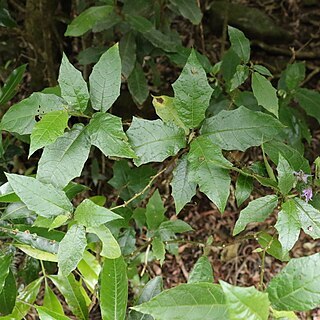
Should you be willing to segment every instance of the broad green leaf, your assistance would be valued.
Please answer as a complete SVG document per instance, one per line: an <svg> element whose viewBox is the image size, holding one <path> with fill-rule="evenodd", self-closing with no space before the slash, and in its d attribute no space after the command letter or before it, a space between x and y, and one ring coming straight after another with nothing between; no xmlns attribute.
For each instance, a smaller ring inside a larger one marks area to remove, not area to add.
<svg viewBox="0 0 320 320"><path fill-rule="evenodd" d="M245 36L243 32L231 26L228 26L228 33L231 44L232 49L244 63L248 63L250 59L250 42Z"/></svg>
<svg viewBox="0 0 320 320"><path fill-rule="evenodd" d="M286 261L290 260L290 257L287 250L284 249L278 239L274 236L272 236L266 232L263 231L258 234L258 242L264 250L266 248L266 252L276 258L282 261Z"/></svg>
<svg viewBox="0 0 320 320"><path fill-rule="evenodd" d="M16 21L12 18L8 10L4 7L4 3L2 3L0 9L0 25L1 27L5 27L12 28L17 26L17 25Z"/></svg>
<svg viewBox="0 0 320 320"><path fill-rule="evenodd" d="M231 181L228 168L232 167L231 163L223 157L221 149L216 145L212 144L210 140L204 136L200 136L195 140L193 140L190 147L190 151L188 155L189 169L189 174L190 180L198 184L201 192L205 193L213 203L217 206L221 213L224 211L229 195L229 190Z"/></svg>
<svg viewBox="0 0 320 320"><path fill-rule="evenodd" d="M17 290L15 278L11 269L8 269L8 273L5 279L4 280L4 284L2 289L0 293L0 315L7 315L13 312L16 302Z"/></svg>
<svg viewBox="0 0 320 320"><path fill-rule="evenodd" d="M108 113L101 113L99 112L94 115L87 128L88 133L92 144L97 147L107 156L114 156L130 158L134 158L135 154L128 143L128 139L123 130L121 119Z"/></svg>
<svg viewBox="0 0 320 320"><path fill-rule="evenodd" d="M252 287L246 287L248 288L233 286L221 280L219 281L224 292L227 302L230 320L248 319L255 320L267 320L269 315L269 308L270 304L267 293L260 292L256 288Z"/></svg>
<svg viewBox="0 0 320 320"><path fill-rule="evenodd" d="M244 151L248 148L254 146L258 146L265 142L273 139L281 133L284 127L278 120L271 116L257 111L252 111L242 106L235 110L229 111L222 111L216 115L205 120L201 130L201 134L209 137L212 143L219 145L223 150L237 150Z"/></svg>
<svg viewBox="0 0 320 320"><path fill-rule="evenodd" d="M189 275L188 282L188 284L205 282L212 283L213 283L214 278L213 277L213 272L211 264L207 256L201 256L197 261Z"/></svg>
<svg viewBox="0 0 320 320"><path fill-rule="evenodd" d="M29 256L30 256L36 259L44 261L57 262L58 262L58 258L56 254L38 249L26 244L14 244L14 245Z"/></svg>
<svg viewBox="0 0 320 320"><path fill-rule="evenodd" d="M137 304L140 304L148 301L157 295L162 291L163 285L162 277L158 276L149 281L144 287L140 296L138 300ZM145 314L143 314L134 310L130 310L128 318L128 320L152 320L154 319L150 316Z"/></svg>
<svg viewBox="0 0 320 320"><path fill-rule="evenodd" d="M11 186L15 192L20 198L27 206L29 210L33 211L37 214L44 217L48 218L53 217L60 215L69 215L73 211L73 207L71 203L63 191L59 190L55 188L51 185L42 183L34 178L15 174L8 174L7 172L6 176Z"/></svg>
<svg viewBox="0 0 320 320"><path fill-rule="evenodd" d="M31 96L12 106L9 109L2 118L1 122L1 126L2 130L4 130L17 133L21 135L31 134L32 130L36 123L36 116L42 116L53 111L64 110L66 104L63 99L53 94L45 94L37 92L31 95Z"/></svg>
<svg viewBox="0 0 320 320"><path fill-rule="evenodd" d="M178 219L174 220L170 220L162 222L161 223L158 229L159 234L168 232L177 233L182 233L186 232L191 231L193 230L191 226L187 223L182 220Z"/></svg>
<svg viewBox="0 0 320 320"><path fill-rule="evenodd" d="M147 80L145 76L141 65L137 62L136 62L133 70L128 78L128 88L134 100L140 105L142 105L146 100L148 98L149 92Z"/></svg>
<svg viewBox="0 0 320 320"><path fill-rule="evenodd" d="M164 123L160 120L151 121L134 117L131 125L127 133L129 141L139 159L134 159L134 163L138 166L145 163L152 162L161 162L167 158L167 157L175 155L180 149L185 147L186 142L185 139L185 135L183 130L173 125Z"/></svg>
<svg viewBox="0 0 320 320"><path fill-rule="evenodd" d="M160 263L161 267L163 263L165 258L165 246L163 242L162 242L160 238L156 237L152 240L152 251L156 259L160 261Z"/></svg>
<svg viewBox="0 0 320 320"><path fill-rule="evenodd" d="M69 61L66 55L63 52L63 56L59 72L59 76L58 80L61 91L61 95L64 100L76 110L82 112L86 110L89 99L89 94L87 84L83 78L81 72L74 67Z"/></svg>
<svg viewBox="0 0 320 320"><path fill-rule="evenodd" d="M49 276L50 279L63 295L70 309L75 316L79 319L84 320L88 319L88 309L86 305L84 297L81 292L80 287L81 289L81 284L77 281L75 279L73 274L71 274L67 277L61 275L57 275Z"/></svg>
<svg viewBox="0 0 320 320"><path fill-rule="evenodd" d="M240 215L235 225L233 232L234 236L244 230L247 224L254 222L263 222L273 211L276 207L278 203L278 197L275 195L268 195L263 197L255 199L249 203L247 207L240 212Z"/></svg>
<svg viewBox="0 0 320 320"><path fill-rule="evenodd" d="M172 97L166 96L154 96L152 102L156 112L159 117L166 123L173 123L177 126L183 129L187 135L189 131L185 126L179 117L176 108L176 99Z"/></svg>
<svg viewBox="0 0 320 320"><path fill-rule="evenodd" d="M53 111L43 116L39 122L37 122L32 131L30 139L31 139L29 154L29 157L37 150L43 147L51 144L56 141L57 138L63 135L64 131L67 126L68 119L68 115L67 111Z"/></svg>
<svg viewBox="0 0 320 320"><path fill-rule="evenodd" d="M11 264L12 259L12 255L10 254L0 255L0 295L1 293L5 283L5 281L9 273L9 268Z"/></svg>
<svg viewBox="0 0 320 320"><path fill-rule="evenodd" d="M95 204L94 202L89 199L85 199L76 209L74 214L74 218L78 223L87 227L95 227L103 224L110 221L118 219L124 219L119 215L114 213L108 209Z"/></svg>
<svg viewBox="0 0 320 320"><path fill-rule="evenodd" d="M201 21L203 16L201 10L198 6L197 4L197 0L186 0L188 1L182 0L170 0L170 1L177 9L181 15L189 20L195 25L198 25Z"/></svg>
<svg viewBox="0 0 320 320"><path fill-rule="evenodd" d="M55 312L55 309L51 309L41 306L37 306L35 307L39 315L40 320L68 320L71 319L63 314Z"/></svg>
<svg viewBox="0 0 320 320"><path fill-rule="evenodd" d="M127 302L128 296L128 286L127 271L127 267L124 261L123 257L120 257L116 259L105 259L101 273L100 294L100 307L103 320L124 320L126 315Z"/></svg>
<svg viewBox="0 0 320 320"><path fill-rule="evenodd" d="M290 260L285 268L276 276L272 278L267 289L272 307L277 310L300 311L309 310L319 306L320 296L320 287L319 283L320 279L320 270L319 266L320 260L320 254L317 253L310 256L299 258L294 258Z"/></svg>
<svg viewBox="0 0 320 320"><path fill-rule="evenodd" d="M136 248L136 232L134 228L132 227L125 230L118 239L119 247L120 245L122 255L126 256L127 255L131 254Z"/></svg>
<svg viewBox="0 0 320 320"><path fill-rule="evenodd" d="M1 220L10 220L14 219L27 218L32 216L33 214L33 212L28 209L26 205L22 202L17 202L13 203L10 203L6 208L1 217Z"/></svg>
<svg viewBox="0 0 320 320"><path fill-rule="evenodd" d="M173 178L171 182L172 191L172 195L174 199L175 203L176 213L178 214L182 209L186 203L190 202L192 198L196 193L196 183L191 181L189 177L190 171L189 165L187 160L187 156L183 156L179 161L176 167L173 172Z"/></svg>
<svg viewBox="0 0 320 320"><path fill-rule="evenodd" d="M72 217L69 215L59 215L55 217L49 227L49 231L50 230L57 228L58 228L63 225L67 223L66 222Z"/></svg>
<svg viewBox="0 0 320 320"><path fill-rule="evenodd" d="M174 82L172 86L175 94L175 98L177 105L176 109L179 117L187 128L197 128L205 117L205 112L209 104L213 89L209 84L206 75L206 73L199 61L194 50L192 50L187 62L178 79Z"/></svg>
<svg viewBox="0 0 320 320"><path fill-rule="evenodd" d="M291 199L282 204L281 210L278 214L277 222L275 226L279 234L279 240L284 250L290 251L294 245L299 237L301 227L297 207L296 202L292 199Z"/></svg>
<svg viewBox="0 0 320 320"><path fill-rule="evenodd" d="M302 81L304 80L305 76L305 63L303 62L296 62L292 64L288 64L286 69L281 75L281 77L279 81L279 87L282 89L288 90L292 90L297 89Z"/></svg>
<svg viewBox="0 0 320 320"><path fill-rule="evenodd" d="M300 171L301 170L305 172L306 173L310 173L310 167L307 159L306 159L295 149L284 143L279 141L274 140L268 142L263 145L264 149L265 152L276 165L278 165L279 155L280 154L286 159L290 166L291 167L296 171Z"/></svg>
<svg viewBox="0 0 320 320"><path fill-rule="evenodd" d="M117 241L114 237L109 229L104 225L99 225L101 226L87 228L87 232L93 233L96 234L101 241L102 243L102 249L100 253L100 255L109 259L116 259L120 257L121 255L121 250L119 245Z"/></svg>
<svg viewBox="0 0 320 320"><path fill-rule="evenodd" d="M254 65L253 67L254 71L255 71L261 74L261 75L273 77L272 76L271 72L264 66L262 65Z"/></svg>
<svg viewBox="0 0 320 320"><path fill-rule="evenodd" d="M236 72L237 68L241 63L241 59L239 57L231 47L227 52L223 55L221 63L221 67L220 67L222 75L227 84L228 85Z"/></svg>
<svg viewBox="0 0 320 320"><path fill-rule="evenodd" d="M320 124L320 111L319 107L320 101L320 93L316 91L308 89L302 88L298 88L295 92L294 96L295 98L308 115L314 117Z"/></svg>
<svg viewBox="0 0 320 320"><path fill-rule="evenodd" d="M296 179L293 173L294 171L289 164L287 160L283 157L281 153L279 153L279 157L277 169L278 173L278 185L280 190L283 195L287 195L293 187L296 180Z"/></svg>
<svg viewBox="0 0 320 320"><path fill-rule="evenodd" d="M147 205L146 208L146 219L149 231L150 230L156 230L165 219L164 212L165 214L165 209L160 195L158 189L157 189L149 200Z"/></svg>
<svg viewBox="0 0 320 320"><path fill-rule="evenodd" d="M225 297L219 285L204 283L195 283L193 284L182 284L174 288L162 292L149 301L137 306L132 307L134 310L151 315L158 320L192 320L210 320L214 319L225 320L229 319Z"/></svg>
<svg viewBox="0 0 320 320"><path fill-rule="evenodd" d="M82 225L74 224L67 232L65 236L61 241L59 245L58 256L58 263L59 271L62 275L67 276L75 269L82 258L87 244L85 228Z"/></svg>
<svg viewBox="0 0 320 320"><path fill-rule="evenodd" d="M120 58L118 44L116 44L107 50L100 58L93 68L92 72L89 77L90 91L90 97L92 104L93 109L98 110L105 112L110 109L110 108L120 94L121 76L121 60Z"/></svg>
<svg viewBox="0 0 320 320"><path fill-rule="evenodd" d="M299 319L296 314L292 311L278 311L271 308L273 318L283 320L299 320Z"/></svg>
<svg viewBox="0 0 320 320"><path fill-rule="evenodd" d="M71 130L67 132L61 137L57 139L55 143L44 148L43 153L38 164L37 179L45 183L49 183L59 188L64 188L73 178L80 176L84 165L89 155L90 149L90 142L86 131L82 125L76 123Z"/></svg>
<svg viewBox="0 0 320 320"><path fill-rule="evenodd" d="M252 75L252 87L253 93L258 102L259 106L260 105L268 111L278 117L279 102L278 99L277 95L276 90L268 80L263 76L256 72L255 71Z"/></svg>
<svg viewBox="0 0 320 320"><path fill-rule="evenodd" d="M311 205L300 199L296 198L294 199L296 206L296 208L300 222L301 227L306 234L310 235L313 239L317 239L320 238L320 211L315 208Z"/></svg>
<svg viewBox="0 0 320 320"><path fill-rule="evenodd" d="M62 306L58 298L47 283L46 281L45 286L45 293L43 303L43 307L48 308L46 309L54 310L57 314L64 315L63 307Z"/></svg>
<svg viewBox="0 0 320 320"><path fill-rule="evenodd" d="M236 89L237 88L246 81L249 75L249 67L245 65L238 65L235 73L231 79L230 82L230 89L229 87L230 92Z"/></svg>
<svg viewBox="0 0 320 320"><path fill-rule="evenodd" d="M24 64L13 70L9 76L6 80L3 86L0 90L0 106L3 105L12 99L16 93L16 89L22 79L27 65L25 64Z"/></svg>
<svg viewBox="0 0 320 320"><path fill-rule="evenodd" d="M101 270L101 267L96 257L92 254L87 251L85 251L83 255L83 259L79 262L78 267L77 267L81 274L85 283L90 291L93 293L98 282L98 278Z"/></svg>
<svg viewBox="0 0 320 320"><path fill-rule="evenodd" d="M30 305L33 304L37 297L39 292L40 286L42 281L42 277L32 282L22 290L18 297L17 301L11 314L0 318L2 320L12 320L23 319L27 314L30 308Z"/></svg>
<svg viewBox="0 0 320 320"><path fill-rule="evenodd" d="M92 31L93 33L104 31L110 29L118 24L123 21L122 17L120 16L118 10L117 12L117 7L114 6L113 9L103 20L99 21L93 26ZM109 1L109 5L110 4L114 5L114 3ZM106 0L105 3L107 3Z"/></svg>
<svg viewBox="0 0 320 320"><path fill-rule="evenodd" d="M80 36L84 34L88 31L93 28L94 25L100 21L104 20L110 13L113 9L113 7L109 5L104 5L106 6L94 6L89 8L84 11L69 24L65 33L65 36L71 36L76 37Z"/></svg>
<svg viewBox="0 0 320 320"><path fill-rule="evenodd" d="M126 201L128 200L144 189L150 181L151 177L157 173L153 168L147 165L136 168L136 167L131 168L126 160L120 160L122 161L115 162L113 166L113 178L107 182L112 186L118 191L121 198ZM142 195L135 200L131 203L136 204L142 199Z"/></svg>
<svg viewBox="0 0 320 320"><path fill-rule="evenodd" d="M121 59L122 70L122 74L127 78L129 77L134 68L136 60L136 45L135 36L134 32L131 31L122 36L119 43L119 51Z"/></svg>
<svg viewBox="0 0 320 320"><path fill-rule="evenodd" d="M239 175L236 182L236 186L235 195L237 202L238 207L242 205L245 200L249 197L253 189L253 178L249 176L246 176L242 174L239 174Z"/></svg>

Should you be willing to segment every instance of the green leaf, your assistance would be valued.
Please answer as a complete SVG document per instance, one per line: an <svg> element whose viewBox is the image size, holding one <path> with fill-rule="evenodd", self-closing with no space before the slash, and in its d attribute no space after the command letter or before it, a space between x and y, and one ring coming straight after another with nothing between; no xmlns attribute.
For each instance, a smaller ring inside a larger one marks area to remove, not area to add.
<svg viewBox="0 0 320 320"><path fill-rule="evenodd" d="M190 180L198 184L201 192L205 193L213 203L217 206L221 213L224 211L229 195L229 190L231 181L228 168L232 167L231 163L223 157L221 150L217 145L212 144L210 140L203 136L201 136L194 140L193 140L190 146L190 151L188 155L189 167L189 174Z"/></svg>
<svg viewBox="0 0 320 320"><path fill-rule="evenodd" d="M227 302L230 320L248 319L257 320L267 320L269 315L269 308L270 304L267 293L259 292L255 287L249 287L245 288L241 287L233 286L221 280L219 281L225 294Z"/></svg>
<svg viewBox="0 0 320 320"><path fill-rule="evenodd" d="M135 65L136 59L136 45L135 36L134 32L131 31L122 36L119 43L119 51L121 59L122 70L122 74L123 74L125 78L128 78L133 70Z"/></svg>
<svg viewBox="0 0 320 320"><path fill-rule="evenodd" d="M173 172L173 178L171 182L172 191L172 195L174 199L175 203L176 213L178 214L182 209L186 203L190 202L192 198L196 193L196 189L197 183L190 181L190 170L186 155L184 155L179 161L176 167Z"/></svg>
<svg viewBox="0 0 320 320"><path fill-rule="evenodd" d="M182 233L186 232L191 231L193 230L191 226L187 223L182 220L178 219L176 220L170 220L162 222L161 223L158 229L159 233L167 233L168 231L172 233Z"/></svg>
<svg viewBox="0 0 320 320"><path fill-rule="evenodd" d="M206 73L199 61L194 50L192 50L187 62L178 79L172 85L175 95L177 106L177 113L181 120L187 128L197 128L205 117L205 112L209 104L213 89L209 84L206 75Z"/></svg>
<svg viewBox="0 0 320 320"><path fill-rule="evenodd" d="M293 187L296 180L296 179L293 173L294 171L289 164L287 160L283 157L281 153L279 153L279 159L277 168L278 174L278 185L280 190L283 195L287 195Z"/></svg>
<svg viewBox="0 0 320 320"><path fill-rule="evenodd" d="M59 246L58 255L58 263L59 271L62 275L67 276L75 269L82 258L87 244L85 228L82 225L74 224L67 232L63 239L61 241Z"/></svg>
<svg viewBox="0 0 320 320"><path fill-rule="evenodd" d="M188 282L188 284L205 282L212 283L213 283L214 278L213 276L213 272L211 264L207 256L201 256L197 261L189 275Z"/></svg>
<svg viewBox="0 0 320 320"><path fill-rule="evenodd" d="M187 135L189 131L185 126L179 117L177 112L176 105L176 99L168 96L154 96L152 102L156 112L159 117L166 123L173 123L177 126L183 129Z"/></svg>
<svg viewBox="0 0 320 320"><path fill-rule="evenodd" d="M90 91L90 97L92 104L93 109L98 110L105 112L110 109L112 105L116 100L120 94L121 76L121 60L120 58L118 44L116 44L107 50L100 58L93 68L92 72L89 77Z"/></svg>
<svg viewBox="0 0 320 320"><path fill-rule="evenodd" d="M97 147L107 156L116 156L121 157L134 158L135 154L128 143L128 139L123 130L121 119L108 113L99 113L95 113L87 128L90 137L91 143Z"/></svg>
<svg viewBox="0 0 320 320"><path fill-rule="evenodd" d="M230 92L236 89L237 88L246 81L249 75L249 67L245 65L238 65L235 73L231 79L230 82L230 86L229 90Z"/></svg>
<svg viewBox="0 0 320 320"><path fill-rule="evenodd" d="M228 33L230 40L232 49L244 63L248 63L250 59L250 42L245 36L243 32L231 26L228 26Z"/></svg>
<svg viewBox="0 0 320 320"><path fill-rule="evenodd" d="M156 237L152 240L152 251L156 259L160 261L160 263L161 267L163 263L165 258L165 246L163 242L162 242L160 238Z"/></svg>
<svg viewBox="0 0 320 320"><path fill-rule="evenodd" d="M7 315L13 312L16 302L17 289L16 285L15 278L10 268L6 277L4 280L4 284L0 294L0 315Z"/></svg>
<svg viewBox="0 0 320 320"><path fill-rule="evenodd" d="M234 236L244 230L247 224L254 222L263 222L273 211L276 207L278 203L278 197L275 195L268 195L251 201L245 209L241 210L240 215L235 225L233 232Z"/></svg>
<svg viewBox="0 0 320 320"><path fill-rule="evenodd" d="M267 79L263 76L256 72L255 71L252 75L252 87L253 93L258 102L259 106L260 105L268 111L278 117L278 114L279 104L277 95L276 90Z"/></svg>
<svg viewBox="0 0 320 320"><path fill-rule="evenodd" d="M81 72L74 67L69 61L66 55L63 52L63 56L59 72L59 76L58 80L61 91L61 96L69 105L73 106L75 110L82 112L86 110L89 99L89 94L87 84L83 78Z"/></svg>
<svg viewBox="0 0 320 320"><path fill-rule="evenodd" d="M95 227L103 224L110 221L118 219L124 219L119 215L114 213L108 209L95 204L94 202L89 199L84 199L76 209L74 214L74 218L78 223L87 227Z"/></svg>
<svg viewBox="0 0 320 320"><path fill-rule="evenodd" d="M239 57L231 47L227 52L223 55L221 63L221 72L223 77L227 84L228 85L236 72L237 67L241 64L241 60Z"/></svg>
<svg viewBox="0 0 320 320"><path fill-rule="evenodd" d="M250 195L253 189L253 178L249 176L244 176L246 175L239 174L238 178L237 179L236 186L235 195L237 202L238 207L240 207L243 203Z"/></svg>
<svg viewBox="0 0 320 320"><path fill-rule="evenodd" d="M160 120L151 121L134 117L132 123L127 133L129 141L139 159L134 159L134 163L138 166L145 163L152 162L161 162L167 158L167 157L175 155L181 148L184 148L186 143L184 131L176 126L169 124L165 124Z"/></svg>
<svg viewBox="0 0 320 320"><path fill-rule="evenodd" d="M22 251L29 256L30 256L36 259L44 261L57 262L58 260L57 255L53 253L41 250L33 247L29 245L23 244L15 244L15 247L19 248Z"/></svg>
<svg viewBox="0 0 320 320"><path fill-rule="evenodd" d="M125 230L118 239L119 247L120 245L122 255L126 256L127 255L131 254L136 248L136 232L134 228L132 227Z"/></svg>
<svg viewBox="0 0 320 320"><path fill-rule="evenodd" d="M297 89L302 81L304 80L305 76L305 63L303 62L296 62L292 64L288 64L286 69L282 74L279 82L281 83L283 80L285 83L285 87L284 85L283 89L287 90L292 90Z"/></svg>
<svg viewBox="0 0 320 320"><path fill-rule="evenodd" d="M295 92L294 96L295 98L308 115L314 117L320 124L320 111L319 107L320 101L320 93L316 91L308 89L302 88L298 88Z"/></svg>
<svg viewBox="0 0 320 320"><path fill-rule="evenodd" d="M237 150L244 151L248 148L254 146L258 146L267 141L275 138L281 133L284 127L278 120L271 116L257 111L252 111L242 106L235 110L229 111L224 110L218 113L217 115L205 120L201 130L201 134L210 138L213 143L218 145L225 150Z"/></svg>
<svg viewBox="0 0 320 320"><path fill-rule="evenodd" d="M91 227L87 228L87 232L93 233L97 235L101 241L102 243L102 249L100 255L109 259L116 259L120 257L121 255L121 250L119 245L117 241L114 237L109 229L104 225L101 225L97 227Z"/></svg>
<svg viewBox="0 0 320 320"><path fill-rule="evenodd" d="M272 75L270 71L265 67L262 65L254 65L253 67L254 71L255 71L261 74L261 75L268 76L272 77Z"/></svg>
<svg viewBox="0 0 320 320"><path fill-rule="evenodd" d="M81 292L80 287L81 289L81 284L77 281L75 279L73 274L71 274L67 277L60 275L54 275L49 277L62 294L64 297L70 309L75 316L79 319L84 320L88 319L88 309L86 305L84 297Z"/></svg>
<svg viewBox="0 0 320 320"><path fill-rule="evenodd" d="M65 33L65 36L71 36L76 37L80 36L84 34L88 31L93 28L94 25L100 21L103 21L112 11L114 7L107 5L103 6L95 6L91 7L84 11L77 17L72 21L70 25L69 24Z"/></svg>
<svg viewBox="0 0 320 320"><path fill-rule="evenodd" d="M287 250L284 249L278 239L263 231L258 234L258 242L264 250L266 248L266 252L276 258L282 261L286 261L290 260L290 257Z"/></svg>
<svg viewBox="0 0 320 320"><path fill-rule="evenodd" d="M278 214L277 222L275 226L279 234L279 240L284 250L288 251L292 249L299 237L301 227L298 213L297 206L294 200L291 199L282 204L282 209Z"/></svg>
<svg viewBox="0 0 320 320"><path fill-rule="evenodd" d="M1 3L0 12L0 26L3 27L7 27L12 28L17 26L17 25L16 21L12 18L8 10L5 8L3 6L4 3Z"/></svg>
<svg viewBox="0 0 320 320"><path fill-rule="evenodd" d="M264 149L265 152L276 165L278 165L279 155L280 154L286 159L290 166L291 167L296 171L302 170L306 173L310 173L310 167L307 159L306 159L295 149L284 143L280 141L273 140L268 142L263 145Z"/></svg>
<svg viewBox="0 0 320 320"><path fill-rule="evenodd" d="M0 106L5 104L9 101L14 97L16 93L16 89L22 79L27 65L25 64L24 64L13 70L9 76L6 80L3 86L0 91Z"/></svg>
<svg viewBox="0 0 320 320"><path fill-rule="evenodd" d="M55 143L44 148L44 151L38 164L37 179L45 183L49 183L61 189L65 187L72 179L81 175L82 169L89 155L90 149L90 143L88 135L82 124L75 124L71 130L67 132L61 137L57 139Z"/></svg>
<svg viewBox="0 0 320 320"><path fill-rule="evenodd" d="M10 174L6 173L8 181L15 192L20 198L27 206L29 210L36 212L38 215L49 218L54 217L60 215L69 215L73 211L73 207L71 203L63 191L58 190L51 185L42 183L34 178L14 174Z"/></svg>
<svg viewBox="0 0 320 320"><path fill-rule="evenodd" d="M201 21L203 16L201 11L197 4L197 0L170 0L170 1L177 9L181 15L189 20L195 25L198 25Z"/></svg>
<svg viewBox="0 0 320 320"><path fill-rule="evenodd" d="M187 314L189 319L210 320L214 319L225 320L229 319L224 295L219 285L204 283L195 283L193 284L182 284L174 288L164 291L149 301L137 306L131 308L134 310L151 315L158 320L165 320L169 319L174 320L185 320Z"/></svg>
<svg viewBox="0 0 320 320"><path fill-rule="evenodd" d="M31 134L32 130L36 123L36 117L41 116L52 111L65 110L65 104L64 100L57 96L53 94L45 94L37 92L31 95L31 96L12 106L9 109L2 118L1 122L1 126L2 130L4 130L17 133L21 135Z"/></svg>
<svg viewBox="0 0 320 320"><path fill-rule="evenodd" d="M294 312L290 311L278 311L271 308L273 318L283 320L299 320L299 319Z"/></svg>
<svg viewBox="0 0 320 320"><path fill-rule="evenodd" d="M301 311L310 310L319 306L320 296L320 268L318 267L320 262L320 254L317 253L310 256L299 258L294 258L290 260L285 268L276 276L272 278L267 289L272 306L274 308L278 310Z"/></svg>
<svg viewBox="0 0 320 320"><path fill-rule="evenodd" d="M32 131L30 139L31 139L29 154L29 157L37 150L43 147L51 144L56 141L57 138L63 135L64 131L67 126L68 119L68 115L67 111L53 111L43 116L39 122L37 122Z"/></svg>
<svg viewBox="0 0 320 320"><path fill-rule="evenodd" d="M43 303L43 307L48 308L46 309L54 310L57 314L64 315L63 307L62 306L58 298L47 283L46 281L45 286L45 293Z"/></svg>
<svg viewBox="0 0 320 320"><path fill-rule="evenodd" d="M16 203L21 201L19 197L14 193L9 183L5 183L1 185L0 190L0 202L12 203Z"/></svg>
<svg viewBox="0 0 320 320"><path fill-rule="evenodd" d="M41 306L35 306L36 309L39 315L40 320L66 320L71 319L63 314L59 313L58 313L54 311L51 309Z"/></svg>
<svg viewBox="0 0 320 320"><path fill-rule="evenodd" d="M30 308L30 305L34 303L39 292L40 286L42 281L42 277L32 282L21 291L19 295L14 308L11 314L7 316L3 317L1 317L1 320L10 320L23 319L27 314Z"/></svg>
<svg viewBox="0 0 320 320"><path fill-rule="evenodd" d="M140 105L141 105L145 102L149 95L149 92L147 80L145 76L141 65L140 65L137 61L133 70L128 78L128 88L134 100Z"/></svg>
<svg viewBox="0 0 320 320"><path fill-rule="evenodd" d="M142 191L147 185L152 177L156 172L153 168L147 165L138 168L129 166L127 161L121 160L122 161L115 162L113 166L113 178L107 182L112 186L118 191L121 198L126 201L133 197L136 194ZM135 200L131 202L136 205L142 199L142 195Z"/></svg>
<svg viewBox="0 0 320 320"><path fill-rule="evenodd" d="M5 284L5 281L9 273L9 268L11 264L12 259L12 255L10 254L0 255L0 295L2 291Z"/></svg>
<svg viewBox="0 0 320 320"><path fill-rule="evenodd" d="M10 220L23 218L27 218L32 216L33 214L33 212L28 209L26 205L22 202L17 202L13 203L10 203L6 208L1 217L1 220Z"/></svg>
<svg viewBox="0 0 320 320"><path fill-rule="evenodd" d="M127 271L127 267L122 256L117 259L105 259L101 273L100 305L102 317L105 320L124 320L126 315L127 302L128 296L128 286Z"/></svg>
<svg viewBox="0 0 320 320"><path fill-rule="evenodd" d="M165 209L160 195L158 190L157 189L149 200L147 205L146 208L146 214L145 212L148 228L148 229L152 230L156 230L165 219L164 212L165 214Z"/></svg>
<svg viewBox="0 0 320 320"><path fill-rule="evenodd" d="M157 295L162 291L163 286L163 282L161 277L160 276L156 276L156 277L147 282L147 284L145 285L139 298L137 304L140 304L148 301ZM134 310L130 310L128 320L152 320L154 319L150 316L145 314L143 314Z"/></svg>

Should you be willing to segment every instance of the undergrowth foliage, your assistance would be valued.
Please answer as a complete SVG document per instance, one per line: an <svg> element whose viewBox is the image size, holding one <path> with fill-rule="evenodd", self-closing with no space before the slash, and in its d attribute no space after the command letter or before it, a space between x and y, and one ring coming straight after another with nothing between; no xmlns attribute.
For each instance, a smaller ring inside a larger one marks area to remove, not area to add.
<svg viewBox="0 0 320 320"><path fill-rule="evenodd" d="M63 54L58 80L59 87L37 92L9 108L1 120L1 129L26 142L30 142L29 156L43 148L35 175L32 168L23 175L6 172L7 182L1 186L0 202L6 203L0 219L0 235L7 240L1 244L0 275L0 319L22 319L33 305L41 319L68 319L57 296L52 290L53 284L64 297L71 312L79 319L86 319L94 304L99 304L103 320L141 319L269 319L297 319L294 311L310 310L320 305L320 254L290 260L289 253L298 239L301 229L314 239L320 238L320 215L317 191L320 175L319 159L315 159L313 175L309 163L304 157L304 141L310 142L311 137L306 120L306 114L320 121L319 107L320 93L299 87L305 76L304 63L291 63L282 74L276 89L270 81L272 75L266 67L250 63L250 42L239 29L228 27L231 46L221 61L208 69L207 60L194 50L189 51L187 61L179 77L172 85L174 96L154 96L153 104L159 120L150 120L134 117L127 132L123 130L122 119L108 112L120 94L121 74L128 78L129 88L138 102L144 101L144 93L139 92L142 68L127 56L123 41L134 42L132 30L119 42L103 53L90 74L89 86L78 71ZM149 280L144 268L139 276L136 266L154 259L164 262L166 250L178 255L177 234L192 231L191 227L179 218L178 214L199 190L207 196L223 215L228 201L232 172L237 175L235 195L239 207L246 201L257 184L269 189L265 195L251 201L241 212L233 231L234 237L244 231L249 223L263 221L276 211L278 221L267 230L255 233L262 259L268 254L288 263L269 283L264 283L263 268L259 287L237 287L215 278L207 256L212 244L212 238L203 243L204 251L191 272L188 283L163 291L161 277L155 277L146 284L132 307L127 308L129 282ZM71 180L80 176L93 145L107 157L114 159L113 178L107 182L117 190L121 201L107 208L105 197L100 195L85 199L75 207L72 200L88 188ZM14 269L11 265L18 249L29 257L28 261L41 267L42 276L25 278L25 288L17 288ZM178 219L168 221L160 191L152 187L165 171L172 173L171 189ZM94 26L78 21L99 13L103 18L111 12L109 6L89 8L73 21L67 31L67 35L78 37ZM261 148L264 162L239 164L228 156L228 151L244 151L251 147ZM134 31L142 33L155 47L163 40L152 26L148 29L140 26L150 22L141 17L131 17L130 24ZM21 79L25 65L9 78L0 99L3 104L11 98L14 87ZM45 288L43 305L35 304L41 285ZM136 231L145 235L145 244L139 247L136 243ZM244 83L251 84L252 91L245 91L239 88ZM147 199L146 207L141 206L142 199ZM201 16L190 16L197 22Z"/></svg>

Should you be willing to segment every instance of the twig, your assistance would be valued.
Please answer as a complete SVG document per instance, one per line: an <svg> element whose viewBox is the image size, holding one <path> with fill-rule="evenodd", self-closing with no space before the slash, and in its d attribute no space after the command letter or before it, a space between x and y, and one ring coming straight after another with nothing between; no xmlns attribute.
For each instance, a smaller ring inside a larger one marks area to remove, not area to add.
<svg viewBox="0 0 320 320"><path fill-rule="evenodd" d="M206 55L205 43L204 38L204 33L202 21L201 20L199 27L200 31L201 43L203 54ZM200 0L197 0L197 4L201 12L201 7Z"/></svg>

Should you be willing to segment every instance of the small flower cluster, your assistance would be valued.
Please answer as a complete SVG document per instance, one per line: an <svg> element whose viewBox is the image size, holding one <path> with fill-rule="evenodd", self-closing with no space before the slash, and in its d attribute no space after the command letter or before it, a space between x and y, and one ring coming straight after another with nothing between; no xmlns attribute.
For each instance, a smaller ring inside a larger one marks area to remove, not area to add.
<svg viewBox="0 0 320 320"><path fill-rule="evenodd" d="M301 169L299 172L294 171L293 173L297 178L297 180L303 182L304 184L308 184L308 178L311 177L312 177L312 175L304 173ZM310 186L308 186L302 190L302 196L304 197L306 202L308 203L308 201L312 200L313 194L312 187Z"/></svg>

